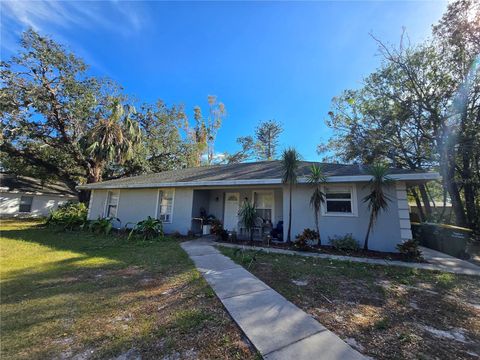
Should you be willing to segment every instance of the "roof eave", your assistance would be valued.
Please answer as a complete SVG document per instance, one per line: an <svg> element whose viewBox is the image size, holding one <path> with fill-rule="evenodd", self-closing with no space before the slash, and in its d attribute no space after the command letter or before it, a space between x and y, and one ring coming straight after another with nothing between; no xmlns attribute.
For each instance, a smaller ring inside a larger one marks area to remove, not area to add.
<svg viewBox="0 0 480 360"><path fill-rule="evenodd" d="M173 182L163 182L123 184L115 184L103 183L89 184L77 186L77 189L82 190L105 189L124 189L147 188L172 187L191 187L214 186L233 186L256 185L278 185L282 184L282 179L250 179L248 180L225 180L203 181ZM442 179L437 172L430 172L426 173L394 174L389 177L396 181L412 181L423 182ZM333 176L327 177L326 182L333 183L358 182L365 182L371 180L371 175L356 175L354 176ZM300 177L297 183L307 183L308 181L306 177Z"/></svg>

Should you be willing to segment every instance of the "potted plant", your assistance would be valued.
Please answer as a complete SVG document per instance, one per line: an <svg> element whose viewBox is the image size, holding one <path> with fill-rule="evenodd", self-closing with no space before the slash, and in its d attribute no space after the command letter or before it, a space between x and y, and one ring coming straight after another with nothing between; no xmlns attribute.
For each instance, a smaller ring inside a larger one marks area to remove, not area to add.
<svg viewBox="0 0 480 360"><path fill-rule="evenodd" d="M202 234L205 235L210 235L211 233L212 228L212 224L215 222L216 218L215 216L210 214L203 219Z"/></svg>
<svg viewBox="0 0 480 360"><path fill-rule="evenodd" d="M249 234L250 243L253 244L253 229L254 229L257 218L257 216L255 204L245 201L239 211L239 214L240 220L244 227L247 231Z"/></svg>

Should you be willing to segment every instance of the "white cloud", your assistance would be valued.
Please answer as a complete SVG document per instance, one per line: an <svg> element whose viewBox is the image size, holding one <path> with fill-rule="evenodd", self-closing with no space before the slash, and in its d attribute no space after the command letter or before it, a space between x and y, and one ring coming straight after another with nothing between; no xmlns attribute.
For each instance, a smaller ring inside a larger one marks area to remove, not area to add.
<svg viewBox="0 0 480 360"><path fill-rule="evenodd" d="M75 27L89 28L95 26L127 36L140 30L145 23L146 19L146 14L140 15L138 12L140 8L133 3L121 2L60 1L50 1L46 0L32 1L1 1L2 13L2 17L20 25L24 28L31 27L41 32L58 33L63 29Z"/></svg>
<svg viewBox="0 0 480 360"><path fill-rule="evenodd" d="M66 29L76 29L80 30L98 28L127 37L140 31L146 23L148 18L147 14L141 13L142 7L134 5L136 3L118 2L68 1L50 1L46 0L30 1L16 0L18 1L0 1L0 5L2 16L1 26L3 42L7 43L1 47L10 47L11 38L16 37L27 28L32 28L43 33L53 35L58 38L63 35Z"/></svg>
<svg viewBox="0 0 480 360"><path fill-rule="evenodd" d="M81 31L85 29L96 28L126 37L141 31L148 21L148 16L142 12L142 8L134 3L109 1L98 2L88 1L49 1L45 0L31 1L8 1L0 0L1 19L0 24L2 57L14 53L18 50L19 40L23 31L30 27L46 35L51 36L57 41L67 46L68 49L73 50L89 64L105 75L110 75L105 67L83 46L67 35L67 30Z"/></svg>

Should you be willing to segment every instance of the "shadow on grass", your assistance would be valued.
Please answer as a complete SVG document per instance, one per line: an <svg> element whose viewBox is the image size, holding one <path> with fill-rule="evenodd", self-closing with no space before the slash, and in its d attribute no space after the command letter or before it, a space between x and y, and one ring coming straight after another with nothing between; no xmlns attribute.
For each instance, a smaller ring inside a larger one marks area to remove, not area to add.
<svg viewBox="0 0 480 360"><path fill-rule="evenodd" d="M171 239L137 243L113 236L94 235L82 232L63 233L37 226L2 231L2 246L8 246L6 258L3 262L1 289L2 315L2 356L18 358L47 358L60 355L66 357L94 349L94 357L113 356L132 347L151 353L163 353L177 341L171 339L158 348L156 336L164 336L169 330L174 334L177 326L183 333L198 325L198 321L187 322L177 315L180 310L198 307L198 297L206 297L209 289L177 242ZM212 316L203 314L201 309L195 313L195 319L210 320ZM40 245L29 250L29 244ZM33 265L28 263L30 258L35 260ZM190 334L189 338L194 339L196 335Z"/></svg>

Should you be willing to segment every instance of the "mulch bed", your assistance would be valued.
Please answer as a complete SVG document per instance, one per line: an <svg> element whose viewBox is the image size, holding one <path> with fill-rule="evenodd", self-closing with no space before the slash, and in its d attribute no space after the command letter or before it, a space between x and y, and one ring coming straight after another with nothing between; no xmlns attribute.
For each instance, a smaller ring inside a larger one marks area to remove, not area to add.
<svg viewBox="0 0 480 360"><path fill-rule="evenodd" d="M324 245L299 249L293 243L290 245L286 243L276 242L272 242L269 244L259 241L254 241L253 246L282 249L295 251L325 254L354 257L378 259L402 261L407 262L427 263L424 259L412 259L400 253L386 252L358 249L360 250L351 250L347 251L338 249L328 245ZM225 242L216 240L220 243L243 245L252 245L251 241L239 240Z"/></svg>

